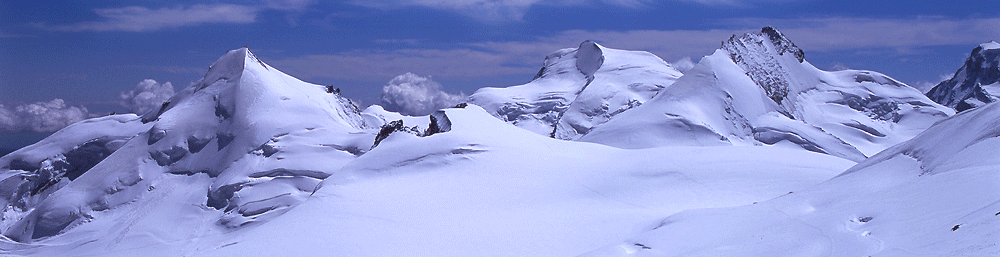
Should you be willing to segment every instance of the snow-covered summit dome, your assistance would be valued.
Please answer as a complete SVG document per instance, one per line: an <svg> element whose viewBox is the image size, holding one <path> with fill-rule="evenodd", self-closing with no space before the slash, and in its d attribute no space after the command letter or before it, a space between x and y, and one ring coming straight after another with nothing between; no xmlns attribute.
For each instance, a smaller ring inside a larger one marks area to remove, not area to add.
<svg viewBox="0 0 1000 257"><path fill-rule="evenodd" d="M546 56L542 67L532 81L526 84L504 88L482 88L470 96L470 103L481 106L496 117L542 135L563 139L576 139L615 115L640 105L674 82L682 74L668 63L648 52L620 50L606 47L587 39L576 48L561 49Z"/></svg>

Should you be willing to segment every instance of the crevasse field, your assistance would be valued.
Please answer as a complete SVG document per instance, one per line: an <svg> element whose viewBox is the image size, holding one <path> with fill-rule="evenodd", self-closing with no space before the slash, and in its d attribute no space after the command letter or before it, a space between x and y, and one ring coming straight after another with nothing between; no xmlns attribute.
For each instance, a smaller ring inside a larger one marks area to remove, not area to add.
<svg viewBox="0 0 1000 257"><path fill-rule="evenodd" d="M104 116L76 123L38 142L0 158L0 200L4 206L0 230L0 254L19 256L1000 256L1000 138L1000 106L977 99L977 92L994 88L969 70L995 68L1000 44L989 42L974 49L970 64L926 95L881 73L860 70L824 71L809 64L803 51L770 26L758 32L734 36L684 74L651 53L612 49L590 41L547 55L537 76L526 85L479 89L463 104L420 117L405 116L374 106L362 110L331 87L302 82L257 59L248 48L235 49L218 59L203 78L149 113Z"/></svg>

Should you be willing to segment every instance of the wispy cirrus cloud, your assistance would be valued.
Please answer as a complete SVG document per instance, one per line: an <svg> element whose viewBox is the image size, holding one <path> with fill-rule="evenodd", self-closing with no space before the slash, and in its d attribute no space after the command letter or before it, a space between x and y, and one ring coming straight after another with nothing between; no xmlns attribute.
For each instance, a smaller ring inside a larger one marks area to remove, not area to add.
<svg viewBox="0 0 1000 257"><path fill-rule="evenodd" d="M316 2L312 0L269 0L257 5L223 4L198 4L186 6L178 6L158 8L153 9L141 6L131 6L116 8L102 8L92 10L103 20L61 25L54 25L39 23L35 25L44 29L59 31L115 31L138 32L152 31L164 29L196 26L210 24L246 24L255 22L259 13L266 10L276 10L292 14L301 12Z"/></svg>
<svg viewBox="0 0 1000 257"><path fill-rule="evenodd" d="M454 12L480 21L489 23L516 22L523 21L524 16L533 6L589 6L597 4L602 4L626 8L640 9L659 2L689 2L712 6L724 5L731 6L737 6L752 2L764 2L787 1L785 0L757 0L753 1L743 0L451 0L447 1L437 0L352 0L348 3L356 5L381 9L394 9L410 7L421 7Z"/></svg>
<svg viewBox="0 0 1000 257"><path fill-rule="evenodd" d="M605 31L571 30L526 41L504 41L455 44L451 49L420 49L418 44L399 50L357 50L327 55L309 55L276 60L273 64L305 78L364 79L385 79L407 72L433 75L440 78L477 78L516 74L533 74L540 66L545 55L558 49L574 47L584 40L594 40L608 47L631 50L649 51L668 61L682 62L686 58L705 56L719 48L721 42L733 35L757 31L764 26L775 26L806 52L816 52L848 50L862 53L871 49L899 49L900 54L913 53L905 50L931 46L952 45L967 45L971 47L1000 36L1000 18L962 19L928 18L902 19L836 18L814 19L753 19L724 21L725 24L745 24L740 27L700 30L651 30Z"/></svg>
<svg viewBox="0 0 1000 257"><path fill-rule="evenodd" d="M105 20L63 25L55 25L51 26L43 24L39 25L46 29L62 31L122 31L137 32L218 23L242 24L254 22L259 9L255 7L229 4L217 4L209 5L199 4L199 5L171 7L167 8L151 9L139 6L132 6L120 8L97 9L93 11Z"/></svg>

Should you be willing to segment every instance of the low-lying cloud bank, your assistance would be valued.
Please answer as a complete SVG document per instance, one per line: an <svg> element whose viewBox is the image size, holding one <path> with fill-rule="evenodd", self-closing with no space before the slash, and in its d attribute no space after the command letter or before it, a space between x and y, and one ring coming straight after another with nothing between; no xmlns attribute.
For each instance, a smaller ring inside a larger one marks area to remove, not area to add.
<svg viewBox="0 0 1000 257"><path fill-rule="evenodd" d="M67 106L64 100L58 98L47 102L40 102L9 107L0 103L0 131L7 131L11 132L22 131L45 132L53 132L58 130L73 123L84 120L88 117L88 110L84 107Z"/></svg>
<svg viewBox="0 0 1000 257"><path fill-rule="evenodd" d="M83 106L70 106L62 99L57 98L50 101L40 102L10 106L0 103L0 132L36 132L41 133L54 132L76 122L92 117L87 108ZM119 103L129 111L140 115L151 110L156 109L175 94L174 88L170 82L159 83L151 79L146 79L137 84L135 89L122 91L119 96Z"/></svg>

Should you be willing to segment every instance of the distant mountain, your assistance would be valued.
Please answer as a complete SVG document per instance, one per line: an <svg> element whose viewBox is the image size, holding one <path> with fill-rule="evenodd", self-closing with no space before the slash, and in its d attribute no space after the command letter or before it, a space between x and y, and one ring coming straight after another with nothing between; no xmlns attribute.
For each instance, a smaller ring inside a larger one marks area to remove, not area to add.
<svg viewBox="0 0 1000 257"><path fill-rule="evenodd" d="M618 115L579 139L623 148L639 148L686 145L787 145L859 161L890 146L911 138L932 124L953 114L952 110L933 102L913 88L877 72L852 70L830 72L819 70L806 61L804 52L777 30L767 27L759 32L730 37L713 55L704 57L696 66L645 104Z"/></svg>
<svg viewBox="0 0 1000 257"><path fill-rule="evenodd" d="M962 67L948 80L943 81L926 93L929 98L941 104L955 109L960 112L996 101L1000 95L1000 43L992 41L980 45L972 51Z"/></svg>
<svg viewBox="0 0 1000 257"><path fill-rule="evenodd" d="M648 52L619 50L605 47L591 41L585 41L577 48L562 49L546 56L543 66L533 80L527 84L505 88L481 88L469 97L469 103L478 105L500 119L539 134L561 139L575 140L607 121L612 117L644 103L672 84L682 74L668 63Z"/></svg>

